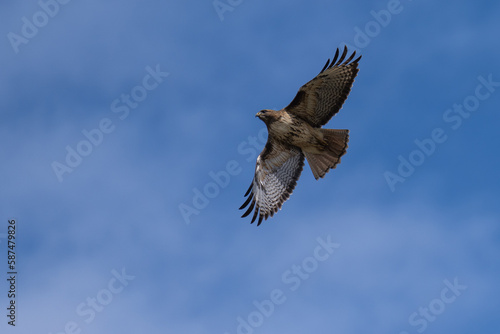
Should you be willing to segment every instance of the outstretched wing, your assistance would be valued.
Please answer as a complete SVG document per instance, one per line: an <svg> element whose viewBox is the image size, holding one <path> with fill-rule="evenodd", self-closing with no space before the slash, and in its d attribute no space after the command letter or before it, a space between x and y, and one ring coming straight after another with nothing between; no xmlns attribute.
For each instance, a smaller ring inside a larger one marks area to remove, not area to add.
<svg viewBox="0 0 500 334"><path fill-rule="evenodd" d="M300 148L293 146L285 146L276 142L269 137L267 144L257 159L255 174L254 178L249 188L245 194L248 197L245 202L239 209L242 209L249 205L247 210L241 217L246 217L254 210L252 221L253 224L258 214L259 218L257 225L261 224L262 220L274 215L280 209L282 205L290 196L301 174L304 164L304 156Z"/></svg>
<svg viewBox="0 0 500 334"><path fill-rule="evenodd" d="M347 47L345 47L341 56L338 60L339 52L338 48L332 61L332 63L329 58L324 67L318 75L300 88L297 94L293 100L285 109L287 112L302 118L311 124L312 126L319 127L325 124L340 110L350 91L355 78L358 72L358 62L361 56L351 62L356 53L355 50L348 59L345 59L347 55Z"/></svg>

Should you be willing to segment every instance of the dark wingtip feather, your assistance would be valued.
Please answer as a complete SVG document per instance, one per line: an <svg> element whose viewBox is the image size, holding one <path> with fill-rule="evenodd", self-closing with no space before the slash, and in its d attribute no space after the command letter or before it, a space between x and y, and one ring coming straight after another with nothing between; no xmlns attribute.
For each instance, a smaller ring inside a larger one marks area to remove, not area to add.
<svg viewBox="0 0 500 334"><path fill-rule="evenodd" d="M244 195L245 197L249 194L253 187L253 180L245 194Z"/></svg>
<svg viewBox="0 0 500 334"><path fill-rule="evenodd" d="M330 67L336 62L339 55L339 49L337 48L335 55L330 65Z"/></svg>
<svg viewBox="0 0 500 334"><path fill-rule="evenodd" d="M251 223L255 223L254 222L257 216L259 210L257 209L259 208L256 208L254 214L252 218Z"/></svg>
<svg viewBox="0 0 500 334"><path fill-rule="evenodd" d="M255 201L252 201L251 205L249 207L245 213L240 217L243 218L249 215L253 209L255 205Z"/></svg>
<svg viewBox="0 0 500 334"><path fill-rule="evenodd" d="M260 215L259 220L257 224L258 227L262 222L264 217L264 216Z"/></svg>
<svg viewBox="0 0 500 334"><path fill-rule="evenodd" d="M347 50L348 51L346 46L345 46L342 54L340 58L334 66L337 66L341 64L345 58L347 54Z"/></svg>
<svg viewBox="0 0 500 334"><path fill-rule="evenodd" d="M241 210L247 206L253 198L253 192L246 200L243 205L238 209Z"/></svg>
<svg viewBox="0 0 500 334"><path fill-rule="evenodd" d="M337 47L335 55L331 62L329 58L328 60L323 68L320 73L324 72L327 68L330 68L343 65L347 65L351 62L353 64L358 62L362 58L361 54L357 59L353 60L356 54L356 50L346 59L347 53L348 55L348 50L347 46L344 46L341 56L340 53L340 49L338 48Z"/></svg>
<svg viewBox="0 0 500 334"><path fill-rule="evenodd" d="M330 60L329 58L326 62L326 63L322 69L319 73L325 72L323 71L328 67Z"/></svg>
<svg viewBox="0 0 500 334"><path fill-rule="evenodd" d="M354 57L356 55L356 51L355 50L347 60L345 60L343 64L345 65L349 63Z"/></svg>

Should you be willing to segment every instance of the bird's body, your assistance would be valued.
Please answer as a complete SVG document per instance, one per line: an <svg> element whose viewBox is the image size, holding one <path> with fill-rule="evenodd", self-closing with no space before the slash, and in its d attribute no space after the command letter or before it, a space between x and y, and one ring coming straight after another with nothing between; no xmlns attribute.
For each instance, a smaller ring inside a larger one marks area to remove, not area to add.
<svg viewBox="0 0 500 334"><path fill-rule="evenodd" d="M339 49L332 62L328 61L320 73L313 79L301 87L292 102L286 107L280 110L263 110L256 114L266 125L268 129L268 140L265 147L257 159L254 179L245 196L249 196L240 209L250 205L242 217L248 216L254 209L253 221L259 216L258 226L265 219L274 214L290 196L300 176L306 158L316 179L322 178L331 169L335 168L346 151L349 138L349 130L324 129L320 127L327 123L331 117L339 111L349 92L358 70L356 65L361 57L351 62L354 57L355 51L346 61L347 49L346 47L338 62Z"/></svg>
<svg viewBox="0 0 500 334"><path fill-rule="evenodd" d="M327 145L324 139L324 135L319 128L314 128L305 121L296 116L287 112L287 111L283 109L278 111L272 110L264 110L258 113L257 115L266 125L268 129L268 135L277 141L286 145L291 145L296 146L307 152L316 153L321 153Z"/></svg>

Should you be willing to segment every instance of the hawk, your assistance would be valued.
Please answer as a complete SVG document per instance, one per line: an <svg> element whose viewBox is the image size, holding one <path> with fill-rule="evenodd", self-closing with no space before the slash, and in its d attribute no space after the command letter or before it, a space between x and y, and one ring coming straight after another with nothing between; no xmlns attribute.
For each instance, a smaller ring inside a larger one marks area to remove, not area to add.
<svg viewBox="0 0 500 334"><path fill-rule="evenodd" d="M292 102L282 110L262 110L255 115L266 124L268 131L268 140L263 150L257 158L254 178L249 188L245 194L246 200L240 210L250 205L242 217L247 217L254 209L252 224L259 217L257 225L278 211L291 194L301 174L306 158L316 180L324 177L329 170L335 168L348 148L349 130L325 129L321 128L340 110L350 91L358 71L357 67L361 56L353 60L355 56L355 51L346 59L348 51L345 46L341 56L338 48L333 59L328 59L323 68L316 77L301 87Z"/></svg>

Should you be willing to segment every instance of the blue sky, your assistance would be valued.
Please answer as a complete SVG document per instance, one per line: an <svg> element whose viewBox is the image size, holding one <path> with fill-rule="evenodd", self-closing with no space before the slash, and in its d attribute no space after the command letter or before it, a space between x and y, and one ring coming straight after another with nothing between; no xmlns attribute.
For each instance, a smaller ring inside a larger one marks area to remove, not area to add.
<svg viewBox="0 0 500 334"><path fill-rule="evenodd" d="M15 329L7 324L7 279L0 280L1 333L287 333L498 333L500 226L498 169L500 82L498 59L499 3L488 1L409 1L308 2L227 0L213 1L27 1L0 4L1 59L0 72L0 176L0 237L2 278L7 277L6 238L8 219L17 220L17 313ZM281 109L291 101L299 87L316 75L336 48L347 44L363 55L352 91L342 110L326 127L351 130L349 148L339 167L317 182L307 165L291 198L276 216L257 227L237 211L254 173L255 156L265 144L265 125L253 116L263 108Z"/></svg>

